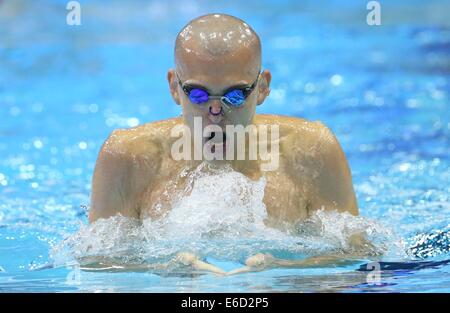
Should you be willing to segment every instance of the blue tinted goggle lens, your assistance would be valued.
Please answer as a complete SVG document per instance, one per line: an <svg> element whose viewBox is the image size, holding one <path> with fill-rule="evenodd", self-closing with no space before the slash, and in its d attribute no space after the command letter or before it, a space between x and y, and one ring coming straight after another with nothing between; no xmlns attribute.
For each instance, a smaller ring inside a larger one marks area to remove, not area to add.
<svg viewBox="0 0 450 313"><path fill-rule="evenodd" d="M209 96L207 92L203 90L198 88L195 88L191 90L190 89L189 96L190 101L196 104L201 104L207 102L209 98Z"/></svg>
<svg viewBox="0 0 450 313"><path fill-rule="evenodd" d="M243 91L238 89L235 89L225 94L222 99L228 104L234 106L239 106L244 103L245 99Z"/></svg>
<svg viewBox="0 0 450 313"><path fill-rule="evenodd" d="M242 90L236 89L226 93L221 99L227 104L233 106L238 106L244 103L245 102L245 98L244 93ZM189 91L189 98L191 102L197 104L201 104L206 102L210 99L208 93L204 90L198 88L194 88Z"/></svg>

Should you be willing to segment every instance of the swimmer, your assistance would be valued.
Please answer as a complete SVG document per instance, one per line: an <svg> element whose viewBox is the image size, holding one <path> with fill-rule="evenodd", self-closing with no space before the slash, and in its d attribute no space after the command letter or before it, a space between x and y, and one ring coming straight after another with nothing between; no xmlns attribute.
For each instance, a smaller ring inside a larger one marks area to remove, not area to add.
<svg viewBox="0 0 450 313"><path fill-rule="evenodd" d="M258 126L265 125L275 125L279 127L278 151L279 161L276 170L266 171L262 169L262 160L249 158L218 161L226 164L251 179L265 177L266 183L263 200L266 207L268 217L266 223L268 227L283 229L307 219L318 209L333 210L358 215L358 209L349 166L341 146L332 131L320 121L310 121L300 118L276 115L256 114L256 106L261 105L270 94L271 72L261 68L262 51L259 36L247 23L235 17L223 14L208 14L192 20L181 30L176 39L174 52L175 66L168 71L167 78L171 95L175 103L181 106L183 116L149 123L129 129L114 130L101 148L94 171L89 219L91 223L101 218L108 218L117 214L138 219L150 218L154 219L163 218L171 208L171 202L177 194L177 188L182 189L183 181L171 192L165 192L170 182L180 180L180 173L187 168L192 168L205 160L174 160L172 148L177 139L171 136L171 129L182 124L195 133L195 121L201 120L202 127L213 125L220 128L219 141L213 141L214 147L225 147L231 135L226 132L226 125ZM250 257L247 263L267 264L281 266L302 266L302 262L291 264L281 261L274 262L268 255ZM194 268L221 273L220 269L207 266L204 262L191 255L183 255ZM206 144L209 138L203 138L202 144Z"/></svg>

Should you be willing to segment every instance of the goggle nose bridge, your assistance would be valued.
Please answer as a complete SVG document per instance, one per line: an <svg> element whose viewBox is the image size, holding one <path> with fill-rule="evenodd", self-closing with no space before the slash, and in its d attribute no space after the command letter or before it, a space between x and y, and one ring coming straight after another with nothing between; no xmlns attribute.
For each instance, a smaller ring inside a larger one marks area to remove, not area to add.
<svg viewBox="0 0 450 313"><path fill-rule="evenodd" d="M224 105L226 109L230 110L230 105L225 102L226 98L225 96L209 96L208 101L212 99L216 99L220 100L220 101L223 107Z"/></svg>

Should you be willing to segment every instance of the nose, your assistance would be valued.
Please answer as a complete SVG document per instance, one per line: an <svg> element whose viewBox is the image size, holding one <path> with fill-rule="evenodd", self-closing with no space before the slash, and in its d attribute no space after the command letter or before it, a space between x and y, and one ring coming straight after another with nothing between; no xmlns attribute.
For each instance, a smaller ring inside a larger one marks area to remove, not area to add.
<svg viewBox="0 0 450 313"><path fill-rule="evenodd" d="M209 107L209 113L214 116L216 116L221 115L223 108L222 110L222 106L219 100L215 100L214 102L213 100Z"/></svg>

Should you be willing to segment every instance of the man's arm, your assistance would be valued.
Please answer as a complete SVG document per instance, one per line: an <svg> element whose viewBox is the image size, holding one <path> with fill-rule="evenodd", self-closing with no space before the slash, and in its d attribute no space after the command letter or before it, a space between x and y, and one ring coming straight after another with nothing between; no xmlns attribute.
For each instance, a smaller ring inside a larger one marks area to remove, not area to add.
<svg viewBox="0 0 450 313"><path fill-rule="evenodd" d="M348 212L354 215L358 215L358 209L357 202L353 186L351 172L345 155L336 137L329 128L321 124L320 129L321 133L319 150L318 155L321 157L322 165L318 176L314 182L310 199L310 209L315 210L322 208L326 209L335 209L340 212Z"/></svg>
<svg viewBox="0 0 450 313"><path fill-rule="evenodd" d="M160 272L167 273L173 271L180 271L188 273L193 273L197 272L202 273L213 273L219 275L224 275L227 273L216 266L201 260L197 255L189 252L179 252L169 261L165 263L152 263L130 264L125 264L121 262L116 262L114 259L106 257L102 258L97 256L93 257L86 257L78 260L81 266L81 269L85 271L97 271L120 272Z"/></svg>
<svg viewBox="0 0 450 313"><path fill-rule="evenodd" d="M336 137L329 128L321 123L320 150L322 166L314 185L310 199L310 207L312 211L317 210L322 208L326 210L336 210L339 212L348 212L353 215L358 215L359 211L352 181L351 171L342 148ZM356 233L348 238L349 246L354 250L353 254L357 256L369 254L371 255L379 253L373 245L366 237L365 233Z"/></svg>
<svg viewBox="0 0 450 313"><path fill-rule="evenodd" d="M297 260L289 260L276 258L272 255L268 253L259 253L250 257L246 261L246 266L228 272L227 275L232 275L250 272L256 272L276 268L295 268L299 269L312 268L317 268L336 267L357 264L361 262L357 257L353 256L323 255Z"/></svg>
<svg viewBox="0 0 450 313"><path fill-rule="evenodd" d="M159 162L154 145L149 146L139 142L134 142L127 139L127 130L122 130L113 132L103 145L99 154L95 168L92 183L91 205L89 215L89 220L91 223L100 218L107 218L120 213L122 216L139 218L140 210L138 207L139 200L144 188L149 186L150 180L156 173Z"/></svg>
<svg viewBox="0 0 450 313"><path fill-rule="evenodd" d="M337 139L330 129L319 122L318 128L319 138L315 138L317 140L317 160L316 164L322 164L318 166L319 174L313 181L312 191L309 199L310 209L315 210L323 208L327 210L335 209L340 212L348 212L354 215L358 215L358 208L356 198L353 187L350 169L343 151ZM334 267L359 263L361 258L365 257L365 251L369 252L373 251L373 246L365 238L364 234L355 234L349 238L349 243L351 247L358 248L358 252L345 255L332 255L334 254L321 255L298 260L293 260L279 259L267 253L259 253L250 257L246 261L246 266L233 270L226 274L231 275L248 272L260 271L272 268L304 268L327 267Z"/></svg>

